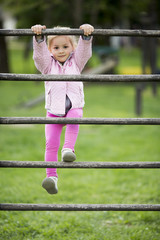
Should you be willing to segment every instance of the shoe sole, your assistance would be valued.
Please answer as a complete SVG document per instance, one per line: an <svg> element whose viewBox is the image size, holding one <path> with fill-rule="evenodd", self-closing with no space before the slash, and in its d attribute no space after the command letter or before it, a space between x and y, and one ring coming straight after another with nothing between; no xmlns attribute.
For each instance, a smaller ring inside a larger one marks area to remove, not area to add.
<svg viewBox="0 0 160 240"><path fill-rule="evenodd" d="M62 161L67 162L72 162L76 160L76 155L72 152L68 152L64 154Z"/></svg>
<svg viewBox="0 0 160 240"><path fill-rule="evenodd" d="M58 191L53 180L49 178L45 178L42 183L42 187L50 194L54 194L58 193Z"/></svg>

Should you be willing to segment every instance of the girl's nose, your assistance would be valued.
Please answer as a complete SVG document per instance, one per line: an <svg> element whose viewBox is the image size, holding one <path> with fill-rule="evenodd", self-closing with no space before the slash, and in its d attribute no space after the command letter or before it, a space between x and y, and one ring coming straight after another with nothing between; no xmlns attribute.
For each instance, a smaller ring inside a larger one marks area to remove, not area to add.
<svg viewBox="0 0 160 240"><path fill-rule="evenodd" d="M60 53L63 52L63 48L60 48L59 51Z"/></svg>

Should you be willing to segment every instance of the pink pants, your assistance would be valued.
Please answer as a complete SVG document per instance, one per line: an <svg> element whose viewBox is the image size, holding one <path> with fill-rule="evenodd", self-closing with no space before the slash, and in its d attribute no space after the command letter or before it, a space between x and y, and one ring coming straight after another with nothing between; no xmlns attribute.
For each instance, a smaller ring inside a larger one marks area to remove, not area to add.
<svg viewBox="0 0 160 240"><path fill-rule="evenodd" d="M58 160L58 152L60 145L60 139L62 131L62 128L66 125L64 124L46 124L45 127L46 142L45 161L52 161L57 162ZM63 148L69 148L73 150L74 152L74 147L76 142L79 130L79 125L75 124L67 124L66 127L65 135L65 139L64 143ZM71 109L64 117L65 118L81 118L83 114L83 109L79 108L75 109ZM58 177L57 172L58 171L54 168L48 168L46 169L47 177L54 176ZM47 117L59 117L47 112L47 113Z"/></svg>

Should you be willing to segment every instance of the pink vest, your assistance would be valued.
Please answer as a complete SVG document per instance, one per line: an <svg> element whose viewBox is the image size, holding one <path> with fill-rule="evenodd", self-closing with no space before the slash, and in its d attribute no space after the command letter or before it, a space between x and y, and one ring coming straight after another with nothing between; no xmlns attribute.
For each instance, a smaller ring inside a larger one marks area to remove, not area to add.
<svg viewBox="0 0 160 240"><path fill-rule="evenodd" d="M63 66L51 56L51 54L48 49L46 42L44 41L38 44L34 36L33 43L33 57L35 64L36 68L43 74L48 74L75 75L79 75L82 71L85 65L89 59L92 55L92 37L90 41L84 40L80 37L76 49L66 61ZM63 82L45 81L45 108L49 110L56 115L61 114L65 114L65 106L66 94L67 94L72 103L72 108L84 108L84 101L83 82Z"/></svg>

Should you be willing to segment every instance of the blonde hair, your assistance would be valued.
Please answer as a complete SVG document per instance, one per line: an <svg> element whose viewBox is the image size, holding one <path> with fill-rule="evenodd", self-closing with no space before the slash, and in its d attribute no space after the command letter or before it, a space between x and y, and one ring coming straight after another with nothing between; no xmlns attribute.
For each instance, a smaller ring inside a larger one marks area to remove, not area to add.
<svg viewBox="0 0 160 240"><path fill-rule="evenodd" d="M51 35L47 37L48 48L50 49L53 39L59 36L63 36L68 37L73 47L74 50L77 46L77 40L76 36L72 35ZM70 29L69 27L62 27L58 26L53 28L54 29L59 29L63 30Z"/></svg>

